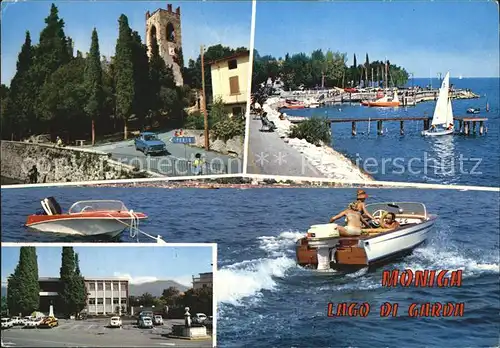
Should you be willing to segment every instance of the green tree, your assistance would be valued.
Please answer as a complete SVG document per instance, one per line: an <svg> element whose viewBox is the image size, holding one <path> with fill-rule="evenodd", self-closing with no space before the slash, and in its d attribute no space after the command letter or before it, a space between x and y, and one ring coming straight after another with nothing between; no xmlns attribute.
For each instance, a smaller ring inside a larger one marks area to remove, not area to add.
<svg viewBox="0 0 500 348"><path fill-rule="evenodd" d="M134 82L134 91L133 112L140 122L143 128L146 115L151 108L149 86L149 59L147 53L147 47L142 43L141 38L138 32L134 31L132 34L132 54L133 60Z"/></svg>
<svg viewBox="0 0 500 348"><path fill-rule="evenodd" d="M74 253L73 247L62 247L62 258L60 272L60 278L63 285L63 289L61 294L61 298L64 305L64 310L67 315L76 315L85 307L87 294L84 279L80 274L78 255Z"/></svg>
<svg viewBox="0 0 500 348"><path fill-rule="evenodd" d="M39 309L39 294L40 290L38 278L38 270L36 248L34 247L21 247L18 265L17 265L13 274L9 276L7 288L7 304L9 309L9 313L14 314L21 313L21 315L29 315L34 311Z"/></svg>
<svg viewBox="0 0 500 348"><path fill-rule="evenodd" d="M124 128L124 139L128 139L128 121L132 114L135 95L134 69L133 62L132 33L126 16L122 14L119 19L119 35L117 41L115 53L116 81L116 112L123 122Z"/></svg>
<svg viewBox="0 0 500 348"><path fill-rule="evenodd" d="M168 288L163 290L161 298L164 302L165 304L169 306L173 306L179 302L180 296L181 295L179 290L175 287L170 287Z"/></svg>
<svg viewBox="0 0 500 348"><path fill-rule="evenodd" d="M138 298L139 300L139 304L145 307L150 307L155 304L155 297L150 293L147 292L143 294Z"/></svg>
<svg viewBox="0 0 500 348"><path fill-rule="evenodd" d="M2 296L1 301L1 315L2 317L7 316L9 312L8 311L7 298L6 296Z"/></svg>
<svg viewBox="0 0 500 348"><path fill-rule="evenodd" d="M96 121L99 117L100 113L103 108L104 98L102 70L100 55L98 35L96 28L95 27L92 32L90 51L86 59L86 63L84 75L84 85L87 93L87 98L84 110L86 114L91 121L91 131L92 145L95 145L95 125Z"/></svg>
<svg viewBox="0 0 500 348"><path fill-rule="evenodd" d="M210 316L213 311L213 293L212 288L208 287L197 289L190 289L185 292L183 296L181 301L184 307L190 307L191 312L200 312Z"/></svg>

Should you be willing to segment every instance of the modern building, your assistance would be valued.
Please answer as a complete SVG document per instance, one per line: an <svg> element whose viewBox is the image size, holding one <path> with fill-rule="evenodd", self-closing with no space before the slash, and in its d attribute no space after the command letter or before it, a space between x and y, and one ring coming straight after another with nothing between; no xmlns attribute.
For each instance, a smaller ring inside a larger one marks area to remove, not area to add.
<svg viewBox="0 0 500 348"><path fill-rule="evenodd" d="M208 272L206 273L200 273L198 277L193 277L193 289L198 289L207 287L212 288L213 288L213 274L212 272Z"/></svg>
<svg viewBox="0 0 500 348"><path fill-rule="evenodd" d="M222 99L227 111L231 116L238 115L244 115L248 98L248 92L249 72L250 62L249 51L244 51L232 56L210 62L211 69L212 91L213 100Z"/></svg>
<svg viewBox="0 0 500 348"><path fill-rule="evenodd" d="M90 315L104 315L119 314L128 312L129 306L128 302L129 294L129 284L128 279L124 278L111 277L107 278L89 278L85 277L85 283L87 290L87 305L84 310ZM61 305L60 293L62 292L62 283L59 278L49 277L39 278L40 292L40 310L47 311L50 305L54 305L54 311L57 313Z"/></svg>

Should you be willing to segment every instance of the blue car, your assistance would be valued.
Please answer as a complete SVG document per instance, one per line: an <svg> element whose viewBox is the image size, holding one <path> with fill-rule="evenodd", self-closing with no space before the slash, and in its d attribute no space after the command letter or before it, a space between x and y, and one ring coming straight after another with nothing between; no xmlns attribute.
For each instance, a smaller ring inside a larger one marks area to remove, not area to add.
<svg viewBox="0 0 500 348"><path fill-rule="evenodd" d="M162 154L166 152L166 144L161 140L158 137L155 133L149 132L142 132L135 140L135 147L137 151L142 151L145 155L154 154Z"/></svg>

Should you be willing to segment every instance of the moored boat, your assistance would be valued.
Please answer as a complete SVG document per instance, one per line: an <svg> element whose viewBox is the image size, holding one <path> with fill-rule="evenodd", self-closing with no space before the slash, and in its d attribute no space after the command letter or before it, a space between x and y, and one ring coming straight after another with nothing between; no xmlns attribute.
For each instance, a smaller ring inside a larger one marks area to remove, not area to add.
<svg viewBox="0 0 500 348"><path fill-rule="evenodd" d="M480 112L480 108L469 108L465 111L469 114L479 114Z"/></svg>
<svg viewBox="0 0 500 348"><path fill-rule="evenodd" d="M437 218L436 215L428 214L425 205L421 203L402 203L377 203L365 205L367 209L374 218L382 219L389 212L394 213L400 226L394 229L376 228L363 229L361 236L341 237L335 224L313 225L308 232L306 236L297 241L296 250L297 264L303 267L324 271L332 269L342 271L356 270L367 267L372 267L382 263L388 262L409 253L414 249L425 242Z"/></svg>
<svg viewBox="0 0 500 348"><path fill-rule="evenodd" d="M127 209L123 202L116 200L99 200L79 201L73 204L65 214L56 200L52 197L48 197L41 201L42 209L35 214L28 216L25 226L41 232L45 232L84 236L99 236L104 235L110 237L115 237L126 229L137 226L139 221L148 218L144 213L136 212Z"/></svg>
<svg viewBox="0 0 500 348"><path fill-rule="evenodd" d="M389 101L389 97L387 95L374 101L368 101L364 104L362 105L366 105L370 107L397 107L401 104L400 103L396 89L393 93L393 97Z"/></svg>

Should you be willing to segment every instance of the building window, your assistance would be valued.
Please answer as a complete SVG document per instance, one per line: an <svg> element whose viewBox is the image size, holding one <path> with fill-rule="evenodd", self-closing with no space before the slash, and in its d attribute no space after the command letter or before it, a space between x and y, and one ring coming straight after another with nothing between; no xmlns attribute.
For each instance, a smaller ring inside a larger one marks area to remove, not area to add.
<svg viewBox="0 0 500 348"><path fill-rule="evenodd" d="M239 85L239 81L238 76L234 76L229 78L230 88L230 94L233 95L240 94Z"/></svg>
<svg viewBox="0 0 500 348"><path fill-rule="evenodd" d="M104 299L102 298L98 298L97 300L97 304L103 304L104 303Z"/></svg>
<svg viewBox="0 0 500 348"><path fill-rule="evenodd" d="M95 283L89 283L88 285L89 291L95 291L96 289L95 287Z"/></svg>
<svg viewBox="0 0 500 348"><path fill-rule="evenodd" d="M233 59L228 61L228 69L231 70L237 69L237 60L235 59Z"/></svg>
<svg viewBox="0 0 500 348"><path fill-rule="evenodd" d="M111 298L106 298L105 300L105 304L108 305L112 304L111 303Z"/></svg>
<svg viewBox="0 0 500 348"><path fill-rule="evenodd" d="M89 298L89 303L88 301L89 305L95 305L95 298Z"/></svg>
<svg viewBox="0 0 500 348"><path fill-rule="evenodd" d="M113 298L113 304L119 304L119 299L117 298Z"/></svg>
<svg viewBox="0 0 500 348"><path fill-rule="evenodd" d="M233 116L238 116L242 114L242 107L234 107L233 106L232 111Z"/></svg>
<svg viewBox="0 0 500 348"><path fill-rule="evenodd" d="M97 283L97 289L98 291L102 291L103 289L103 284L104 283L101 282Z"/></svg>
<svg viewBox="0 0 500 348"><path fill-rule="evenodd" d="M109 283L105 283L106 290L112 290L111 285L111 283L107 282Z"/></svg>
<svg viewBox="0 0 500 348"><path fill-rule="evenodd" d="M126 305L127 304L127 300L122 298L121 300L121 304L123 305Z"/></svg>

